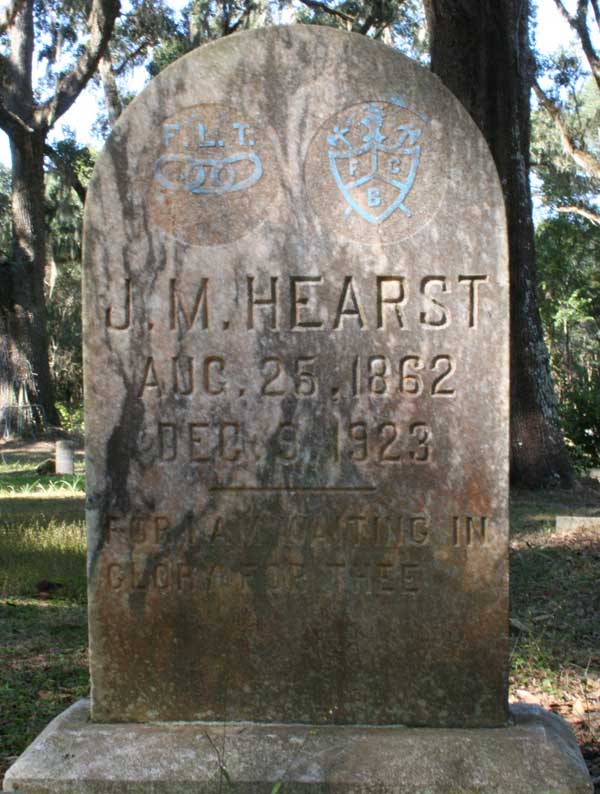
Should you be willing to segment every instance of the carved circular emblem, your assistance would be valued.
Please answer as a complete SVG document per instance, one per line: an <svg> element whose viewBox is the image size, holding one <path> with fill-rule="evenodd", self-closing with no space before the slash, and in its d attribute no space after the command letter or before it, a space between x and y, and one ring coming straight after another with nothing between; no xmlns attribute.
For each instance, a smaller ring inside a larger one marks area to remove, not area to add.
<svg viewBox="0 0 600 794"><path fill-rule="evenodd" d="M334 115L321 127L312 140L305 166L305 178L311 205L320 220L341 236L363 243L391 243L412 235L435 216L445 192L448 172L444 131L441 124L409 109L401 98L382 101L368 101L350 106Z"/></svg>
<svg viewBox="0 0 600 794"><path fill-rule="evenodd" d="M272 153L272 133L242 112L230 107L217 103L197 105L165 119L160 129L160 144L149 173L150 188L148 200L151 220L171 236L190 245L219 245L241 237L261 222L277 191L278 184Z"/></svg>

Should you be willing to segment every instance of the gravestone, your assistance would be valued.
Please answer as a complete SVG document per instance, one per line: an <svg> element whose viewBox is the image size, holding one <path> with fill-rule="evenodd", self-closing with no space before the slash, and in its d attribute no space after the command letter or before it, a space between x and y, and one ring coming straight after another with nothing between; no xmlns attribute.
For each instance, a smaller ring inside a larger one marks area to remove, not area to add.
<svg viewBox="0 0 600 794"><path fill-rule="evenodd" d="M61 440L55 443L55 469L57 474L61 474L74 475L74 442Z"/></svg>
<svg viewBox="0 0 600 794"><path fill-rule="evenodd" d="M507 722L507 569L508 291L503 198L489 150L467 113L432 75L405 58L358 39L301 29L268 32L202 49L153 82L123 119L103 153L90 188L86 217L85 306L90 618L93 720L247 720L497 727Z"/></svg>
<svg viewBox="0 0 600 794"><path fill-rule="evenodd" d="M222 783L224 771L245 791L267 790L279 780L291 791L336 784L343 791L482 791L528 791L531 779L551 781L553 792L589 791L573 741L551 717L515 712L518 725L508 729L507 672L508 271L503 196L487 145L464 109L431 73L377 42L327 29L297 27L260 30L200 48L167 69L128 107L105 147L89 189L85 225L85 319L88 557L92 723L85 703L64 714L7 776L9 786L45 780L38 791L205 791ZM75 760L65 762L64 748L76 738ZM431 743L440 753L432 765Z"/></svg>

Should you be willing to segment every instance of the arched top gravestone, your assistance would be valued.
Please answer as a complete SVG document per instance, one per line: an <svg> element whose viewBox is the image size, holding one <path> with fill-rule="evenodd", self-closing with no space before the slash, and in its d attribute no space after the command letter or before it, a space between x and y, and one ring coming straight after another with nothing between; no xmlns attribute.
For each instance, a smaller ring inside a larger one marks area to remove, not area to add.
<svg viewBox="0 0 600 794"><path fill-rule="evenodd" d="M154 80L121 117L97 165L88 196L85 225L85 354L90 616L93 719L103 721L190 720L207 719L461 726L501 725L506 721L507 629L508 293L504 206L495 168L484 140L463 108L431 73L373 40L320 27L290 27L232 36L188 54Z"/></svg>

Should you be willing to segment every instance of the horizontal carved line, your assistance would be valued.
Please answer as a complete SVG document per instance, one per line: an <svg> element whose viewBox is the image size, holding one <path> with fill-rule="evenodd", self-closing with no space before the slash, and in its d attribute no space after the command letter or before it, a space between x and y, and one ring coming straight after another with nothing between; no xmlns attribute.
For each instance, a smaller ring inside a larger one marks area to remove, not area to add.
<svg viewBox="0 0 600 794"><path fill-rule="evenodd" d="M329 487L325 486L306 487L300 486L266 486L262 487L256 486L225 486L218 485L209 487L209 491L239 491L262 492L266 491L283 492L292 492L296 491L309 492L373 492L378 489L374 486L369 486L355 487L333 486Z"/></svg>

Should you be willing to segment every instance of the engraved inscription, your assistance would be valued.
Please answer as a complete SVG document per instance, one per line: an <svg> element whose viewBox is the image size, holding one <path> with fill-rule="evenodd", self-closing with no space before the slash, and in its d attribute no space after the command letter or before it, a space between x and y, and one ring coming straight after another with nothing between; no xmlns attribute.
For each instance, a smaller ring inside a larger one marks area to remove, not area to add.
<svg viewBox="0 0 600 794"><path fill-rule="evenodd" d="M168 190L183 190L191 193L218 196L222 194L247 189L257 183L262 175L262 164L260 159L255 153L244 153L222 158L206 158L198 159L184 155L164 155L159 158L156 164L155 179ZM235 172L247 170L237 166L246 165L248 162L252 167L250 174L244 178L239 177Z"/></svg>
<svg viewBox="0 0 600 794"><path fill-rule="evenodd" d="M371 396L418 397L422 395L436 397L454 397L455 389L450 383L456 369L455 358L446 352L435 356L428 361L419 355L410 353L395 360L380 354L366 357L356 356L352 364L352 394L357 397L365 393Z"/></svg>
<svg viewBox="0 0 600 794"><path fill-rule="evenodd" d="M345 560L328 562L334 592L339 593L349 592L356 593L362 593L368 596L416 596L422 588L424 564L399 562L392 559L385 559L371 563L362 563L348 564Z"/></svg>
<svg viewBox="0 0 600 794"><path fill-rule="evenodd" d="M157 562L150 565L150 569L145 561L141 562L123 561L125 562L112 562L107 566L106 573L108 587L113 590L130 592L154 588L161 591L169 591L174 590L181 591L193 589L193 570L189 565L183 562Z"/></svg>
<svg viewBox="0 0 600 794"><path fill-rule="evenodd" d="M462 518L458 516L454 516L452 520L453 540L454 545L458 547L460 546L485 545L487 541L488 523L488 519L485 515L478 518L471 516L466 516Z"/></svg>
<svg viewBox="0 0 600 794"><path fill-rule="evenodd" d="M215 329L267 333L285 331L298 333L337 332L341 335L349 329L362 332L376 331L386 336L393 333L401 338L406 332L417 329L434 333L442 332L452 324L469 329L478 329L482 288L491 289L490 277L484 274L463 275L453 278L443 274L431 274L415 280L399 274L381 275L362 280L354 276L327 277L316 271L311 276L293 275L286 278L279 275L244 275L231 291L226 291L209 276L201 275L187 281L172 277L156 286L154 295L169 312L156 317L164 329L182 339L186 334ZM105 309L104 325L111 330L130 330L144 318L138 308L134 282L127 278L119 288L116 309L110 304Z"/></svg>
<svg viewBox="0 0 600 794"><path fill-rule="evenodd" d="M208 416L184 422L158 421L153 437L149 432L144 434L146 449L154 448L161 463L183 462L205 464L244 464L272 459L283 464L312 461L337 463L349 461L355 464L376 464L380 465L423 464L431 462L434 452L434 437L431 427L421 420L405 423L394 421L379 421L375 418L362 418L341 422L333 418L322 429L322 434L315 438L309 423L301 421L274 421L259 434L245 422L235 419L213 419Z"/></svg>
<svg viewBox="0 0 600 794"><path fill-rule="evenodd" d="M114 319L112 306L108 306L105 311L105 326L113 330L125 330L129 329L131 324L132 304L132 294L131 279L125 279L124 294L122 317L124 318L119 322Z"/></svg>
<svg viewBox="0 0 600 794"><path fill-rule="evenodd" d="M166 119L154 132L154 158L148 157L144 191L150 189L148 200L151 220L162 230L177 240L193 245L217 245L244 235L262 221L268 213L279 187L279 179L272 152L273 133L241 110L218 103L205 103L182 111Z"/></svg>
<svg viewBox="0 0 600 794"><path fill-rule="evenodd" d="M398 209L410 218L413 212L404 204L417 175L421 152L419 141L425 120L416 119L405 120L406 111L391 102L371 102L340 113L327 137L329 165L334 178L348 206L344 213L346 217L353 211L370 224L381 224Z"/></svg>
<svg viewBox="0 0 600 794"><path fill-rule="evenodd" d="M177 329L181 332L186 332L190 330L198 319L200 328L205 329L209 328L208 321L208 278L201 278L192 304L186 308L186 304L179 291L176 279L171 279L169 283L169 326L171 330Z"/></svg>
<svg viewBox="0 0 600 794"><path fill-rule="evenodd" d="M222 131L215 130L210 140L205 124L196 120L212 114L198 110L180 123L163 123L162 145L169 151L181 135L185 136L182 145L186 149L226 151L233 147L240 150L228 156L204 155L200 157L187 154L165 154L157 159L155 169L155 181L168 190L181 191L212 196L248 189L258 182L263 172L261 157L251 149L256 145L255 134L248 123L234 121Z"/></svg>
<svg viewBox="0 0 600 794"><path fill-rule="evenodd" d="M153 590L161 592L178 592L183 594L200 589L206 592L239 590L248 594L258 587L273 596L304 590L309 586L308 568L300 561L283 559L259 565L251 562L241 563L237 571L223 565L215 565L208 571L195 568L181 561L151 563L126 561L109 563L106 568L106 583L110 590L129 592ZM372 562L350 563L344 560L335 559L325 563L323 574L316 580L312 577L311 584L312 588L333 594L360 594L376 597L416 597L424 586L426 564L405 562L389 559Z"/></svg>
<svg viewBox="0 0 600 794"><path fill-rule="evenodd" d="M255 366L242 371L221 355L208 354L202 357L182 355L163 361L150 356L144 359L140 367L138 397L145 399L168 394L187 396L196 394L212 398L233 394L242 397L248 393L258 400L291 397L304 400L316 400L320 398L321 385L328 375L324 357L311 352L309 348L305 356L267 356L259 360ZM408 354L395 359L379 353L368 356L358 356L341 362L339 368L339 382L330 396L334 403L344 396L358 399L364 396L391 400L429 396L436 398L453 397L456 393L456 358L448 353L440 353L427 360L416 354Z"/></svg>
<svg viewBox="0 0 600 794"><path fill-rule="evenodd" d="M433 545L442 549L447 543L456 548L485 545L490 528L488 516L447 516L443 522L450 532L436 531L427 513L391 514L379 508L364 510L348 510L330 519L301 513L278 519L278 544L272 549L264 530L274 518L266 514L252 523L242 524L218 514L188 522L179 532L177 550L164 555L165 542L173 529L173 522L163 514L109 515L106 538L113 552L105 570L106 584L111 590L119 592L154 590L161 592L184 593L200 589L208 593L235 589L248 594L258 587L273 596L316 588L332 594L350 594L389 598L417 596L427 584L427 558L418 552ZM187 550L194 550L197 562L179 558ZM233 568L228 561L232 554L239 560ZM210 566L201 564L210 554ZM431 532L436 532L435 543Z"/></svg>
<svg viewBox="0 0 600 794"><path fill-rule="evenodd" d="M278 518L279 539L278 544L281 549L304 549L308 544L321 554L321 549L350 550L394 550L429 547L432 543L432 536L435 530L430 513L391 513L382 506L373 505L365 509L348 509L327 518L302 512ZM267 538L263 529L273 517L268 514L259 516L256 523L242 525L219 514L188 522L179 531L178 537L185 547L235 549L261 549ZM112 514L107 517L106 541L109 545L153 551L160 548L173 530L174 522L165 514L133 513L122 515ZM449 544L454 547L487 545L493 526L490 517L467 514L442 516L438 526L441 530L435 545Z"/></svg>
<svg viewBox="0 0 600 794"><path fill-rule="evenodd" d="M392 243L412 235L435 216L447 190L449 174L449 161L444 156L448 133L446 127L438 118L409 105L402 96L390 94L359 102L339 110L326 121L313 137L304 166L305 181L312 208L316 216L340 237L354 240L364 245Z"/></svg>

